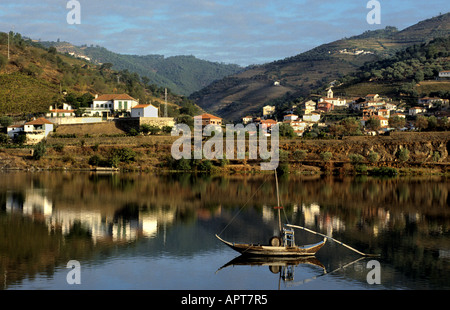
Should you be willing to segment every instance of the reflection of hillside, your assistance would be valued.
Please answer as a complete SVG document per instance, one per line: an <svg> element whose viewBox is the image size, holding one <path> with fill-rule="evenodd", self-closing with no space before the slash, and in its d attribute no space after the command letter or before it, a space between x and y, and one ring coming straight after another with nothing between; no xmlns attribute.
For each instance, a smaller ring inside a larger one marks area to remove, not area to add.
<svg viewBox="0 0 450 310"><path fill-rule="evenodd" d="M213 235L223 228L239 208L245 206L249 213L242 212L240 218L234 221L243 239L255 232L268 228L275 220L276 213L273 207L276 203L274 180L271 175L241 175L222 177L183 175L158 176L147 174L102 174L49 172L31 173L0 173L0 235L8 237L0 239L0 272L10 271L6 282L11 283L36 272L46 270L51 274L54 267L75 257L88 258L116 244L127 244L141 237L156 239L167 228L172 229L172 240L184 237L178 235L177 222L192 223L199 221L208 222ZM290 176L280 179L280 196L287 218L291 223L304 225L350 243L363 251L369 247L383 252L399 266L408 270L406 263L418 262L432 255L448 255L450 248L448 237L450 222L449 196L450 183L447 179L438 177L422 179L332 178ZM418 261L414 254L416 249L425 253ZM183 240L182 245L192 250L188 240ZM177 244L171 251L183 251ZM436 265L434 270L441 271L442 267Z"/></svg>

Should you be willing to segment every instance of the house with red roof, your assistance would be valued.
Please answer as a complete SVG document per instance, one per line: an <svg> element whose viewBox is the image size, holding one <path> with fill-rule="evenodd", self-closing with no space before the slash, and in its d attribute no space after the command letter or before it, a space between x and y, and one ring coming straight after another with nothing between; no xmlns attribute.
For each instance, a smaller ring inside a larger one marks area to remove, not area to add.
<svg viewBox="0 0 450 310"><path fill-rule="evenodd" d="M48 120L44 118L38 118L25 123L21 125L12 125L7 127L7 133L9 137L13 138L17 135L21 134L25 134L27 138L27 143L36 143L47 137L49 133L53 131L54 127L53 123Z"/></svg>
<svg viewBox="0 0 450 310"><path fill-rule="evenodd" d="M203 127L211 124L212 125L216 125L221 126L222 124L222 118L218 117L208 113L205 113L201 115L194 116L194 125L200 125Z"/></svg>
<svg viewBox="0 0 450 310"><path fill-rule="evenodd" d="M134 118L141 117L158 117L159 113L158 114L159 109L156 107L150 104L139 104L131 108L131 117L136 117Z"/></svg>
<svg viewBox="0 0 450 310"><path fill-rule="evenodd" d="M139 100L132 97L127 94L103 94L105 95L96 96L92 103L90 111L91 116L97 114L103 117L107 117L114 113L120 113L122 114L127 112L131 114L131 109L139 104Z"/></svg>

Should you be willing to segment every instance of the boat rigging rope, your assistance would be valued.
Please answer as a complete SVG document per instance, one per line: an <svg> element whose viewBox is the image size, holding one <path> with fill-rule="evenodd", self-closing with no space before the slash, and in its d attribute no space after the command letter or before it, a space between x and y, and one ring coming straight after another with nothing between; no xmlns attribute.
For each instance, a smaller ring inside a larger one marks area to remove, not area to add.
<svg viewBox="0 0 450 310"><path fill-rule="evenodd" d="M218 235L220 236L228 227L234 220L237 216L242 210L250 201L256 194L267 181L267 177L264 181L253 194L246 202L238 211L233 217L230 221L222 230Z"/></svg>

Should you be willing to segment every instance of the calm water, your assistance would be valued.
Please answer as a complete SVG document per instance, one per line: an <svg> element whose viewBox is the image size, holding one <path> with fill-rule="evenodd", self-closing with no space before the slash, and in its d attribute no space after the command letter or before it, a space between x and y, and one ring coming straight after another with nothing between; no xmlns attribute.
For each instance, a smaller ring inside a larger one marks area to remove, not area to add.
<svg viewBox="0 0 450 310"><path fill-rule="evenodd" d="M366 258L330 241L317 253L316 259L291 261L250 261L240 259L239 254L219 242L214 235L218 234L225 239L238 242L266 243L274 233L277 222L275 186L273 175L217 177L186 175L157 176L149 174L108 174L45 172L31 173L0 173L0 288L9 290L26 289L100 289L217 290L380 289L450 289L450 180L439 177L382 179L378 178L292 177L279 179L283 221L307 227L340 240L363 252L381 254L377 260L379 265L380 284L368 284L367 277L372 270L368 264L373 258ZM70 270L66 266L71 259L80 262L81 284L69 285L66 279ZM317 243L321 237L299 230L296 234L297 244Z"/></svg>

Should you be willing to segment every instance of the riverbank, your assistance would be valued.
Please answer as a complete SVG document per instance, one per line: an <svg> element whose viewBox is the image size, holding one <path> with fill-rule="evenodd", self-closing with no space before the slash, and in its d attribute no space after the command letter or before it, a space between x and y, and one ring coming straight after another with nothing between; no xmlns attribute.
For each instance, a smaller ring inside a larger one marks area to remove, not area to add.
<svg viewBox="0 0 450 310"><path fill-rule="evenodd" d="M260 160L236 160L186 161L181 164L171 157L171 145L179 138L168 135L144 136L129 136L117 134L97 136L84 135L80 137L73 135L57 135L48 137L45 143L45 153L38 159L33 159L33 147L0 148L0 170L71 170L112 171L204 171L217 174L240 173L260 173ZM396 169L400 174L450 174L449 150L450 146L450 132L409 132L407 133L393 133L389 136L368 136L348 137L338 140L280 139L280 162L279 169L286 173L311 174L349 174L368 173L376 168L388 167Z"/></svg>

